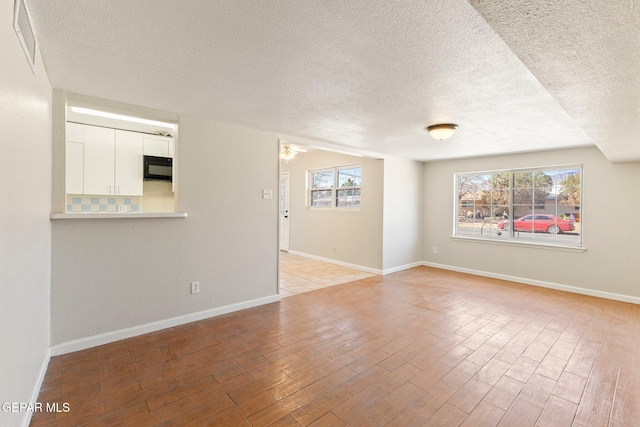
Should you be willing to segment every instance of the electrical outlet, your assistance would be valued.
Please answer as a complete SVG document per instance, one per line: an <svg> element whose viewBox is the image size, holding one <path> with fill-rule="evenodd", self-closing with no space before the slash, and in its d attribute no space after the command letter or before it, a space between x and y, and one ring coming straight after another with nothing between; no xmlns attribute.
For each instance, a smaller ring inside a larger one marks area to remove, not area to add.
<svg viewBox="0 0 640 427"><path fill-rule="evenodd" d="M128 212L128 210L127 205L118 205L117 207L117 211L120 212Z"/></svg>
<svg viewBox="0 0 640 427"><path fill-rule="evenodd" d="M438 249L437 247L433 247L433 253L436 254L438 253Z"/></svg>
<svg viewBox="0 0 640 427"><path fill-rule="evenodd" d="M272 199L272 190L263 189L262 198L265 199Z"/></svg>
<svg viewBox="0 0 640 427"><path fill-rule="evenodd" d="M194 294L199 293L200 289L200 285L199 282L191 282L191 294Z"/></svg>

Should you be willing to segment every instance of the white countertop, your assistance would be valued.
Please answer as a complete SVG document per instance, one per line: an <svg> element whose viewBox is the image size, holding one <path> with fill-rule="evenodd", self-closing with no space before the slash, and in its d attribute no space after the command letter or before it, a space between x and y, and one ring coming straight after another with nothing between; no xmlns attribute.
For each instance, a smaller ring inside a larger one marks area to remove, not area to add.
<svg viewBox="0 0 640 427"><path fill-rule="evenodd" d="M122 219L124 218L129 219L152 218L186 218L188 214L186 212L164 213L143 213L145 212L137 213L92 213L89 212L85 213L54 213L50 214L50 219L54 220L67 219Z"/></svg>

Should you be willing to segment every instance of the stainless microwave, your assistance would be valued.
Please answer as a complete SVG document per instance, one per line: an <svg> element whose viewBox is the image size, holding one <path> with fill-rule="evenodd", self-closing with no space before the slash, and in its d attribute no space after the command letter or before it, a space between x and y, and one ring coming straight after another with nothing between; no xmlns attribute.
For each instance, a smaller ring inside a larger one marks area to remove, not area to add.
<svg viewBox="0 0 640 427"><path fill-rule="evenodd" d="M145 155L143 160L144 164L144 180L150 181L152 180L167 181L172 182L172 174L173 168L172 164L173 158L150 156Z"/></svg>

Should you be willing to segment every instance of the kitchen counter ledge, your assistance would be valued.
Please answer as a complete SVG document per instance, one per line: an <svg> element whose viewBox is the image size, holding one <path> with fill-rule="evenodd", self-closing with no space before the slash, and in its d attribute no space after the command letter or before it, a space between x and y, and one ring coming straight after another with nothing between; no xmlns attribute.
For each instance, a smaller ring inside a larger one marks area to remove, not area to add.
<svg viewBox="0 0 640 427"><path fill-rule="evenodd" d="M186 212L164 213L146 213L142 212L140 213L54 213L50 214L50 219L53 220L80 219L131 219L154 218L186 218L188 214Z"/></svg>

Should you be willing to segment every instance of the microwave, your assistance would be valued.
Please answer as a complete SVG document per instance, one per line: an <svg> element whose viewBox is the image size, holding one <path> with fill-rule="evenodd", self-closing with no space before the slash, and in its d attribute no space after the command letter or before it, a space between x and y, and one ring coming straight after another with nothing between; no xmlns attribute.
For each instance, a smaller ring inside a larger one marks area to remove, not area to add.
<svg viewBox="0 0 640 427"><path fill-rule="evenodd" d="M173 165L172 167L173 158L150 156L145 155L143 158L144 168L143 166L144 174L144 180L149 181L153 180L166 181L172 182L172 177Z"/></svg>

